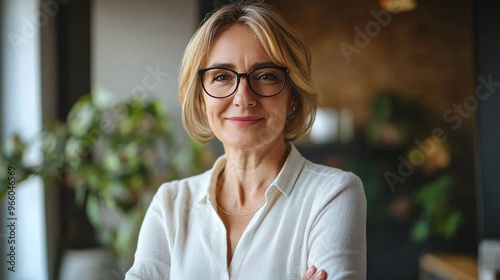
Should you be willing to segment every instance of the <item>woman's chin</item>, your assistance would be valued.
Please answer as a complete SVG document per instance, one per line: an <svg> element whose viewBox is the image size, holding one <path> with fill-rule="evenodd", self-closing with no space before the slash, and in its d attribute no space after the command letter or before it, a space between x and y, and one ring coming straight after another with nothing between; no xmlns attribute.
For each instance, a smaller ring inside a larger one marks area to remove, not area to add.
<svg viewBox="0 0 500 280"><path fill-rule="evenodd" d="M272 140L268 138L260 138L256 135L252 135L247 137L234 137L234 134L231 138L219 139L225 147L234 149L243 150L258 150L266 147L267 146L276 146L276 139Z"/></svg>
<svg viewBox="0 0 500 280"><path fill-rule="evenodd" d="M235 140L227 141L222 141L223 145L226 147L234 149L243 150L255 150L259 148L263 144L260 144L256 141L249 141L249 139L242 139L238 140L234 139Z"/></svg>

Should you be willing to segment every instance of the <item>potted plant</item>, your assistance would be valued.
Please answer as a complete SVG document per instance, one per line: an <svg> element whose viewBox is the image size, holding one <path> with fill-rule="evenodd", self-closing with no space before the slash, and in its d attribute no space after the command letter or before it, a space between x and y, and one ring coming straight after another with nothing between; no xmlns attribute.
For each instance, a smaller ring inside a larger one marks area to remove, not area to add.
<svg viewBox="0 0 500 280"><path fill-rule="evenodd" d="M70 110L66 122L60 122L48 125L37 140L31 142L16 135L11 136L3 145L0 162L0 181L6 182L7 166L16 166L18 183L32 175L40 175L47 185L55 185L59 182L66 186L74 189L76 203L85 209L88 218L95 229L99 243L110 250L120 261L123 267L131 262L141 222L154 193L162 182L178 179L200 171L208 165L206 149L193 141L179 138L179 129L160 101L147 99L132 99L113 104L109 94L89 94L81 97ZM26 165L23 160L25 151L36 142L40 143L44 161L37 165ZM0 191L1 197L5 196L8 187L3 185Z"/></svg>

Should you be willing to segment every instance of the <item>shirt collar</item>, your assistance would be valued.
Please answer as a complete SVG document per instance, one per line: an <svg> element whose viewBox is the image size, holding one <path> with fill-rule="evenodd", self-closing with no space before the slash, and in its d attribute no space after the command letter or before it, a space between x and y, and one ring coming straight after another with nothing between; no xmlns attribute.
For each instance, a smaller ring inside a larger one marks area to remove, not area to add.
<svg viewBox="0 0 500 280"><path fill-rule="evenodd" d="M215 201L216 193L215 195L217 181L218 177L225 167L227 159L226 160L226 155L221 155L215 162L211 170L208 171L202 179L200 183L202 184L206 184L202 189L198 197L197 202L201 202L205 201L209 203ZM207 183L208 180L208 185Z"/></svg>
<svg viewBox="0 0 500 280"><path fill-rule="evenodd" d="M299 152L294 145L290 142L290 152L286 160L284 165L278 175L270 186L270 187L274 186L286 196L288 197L292 191L296 181L304 165L306 160ZM215 193L217 180L219 175L225 167L227 159L225 155L221 155L215 162L211 170L208 171L201 181L202 184L206 184L208 178L208 183L199 194L197 201L200 202L205 201L209 203L215 204L215 199L216 195ZM265 192L267 194L269 190Z"/></svg>
<svg viewBox="0 0 500 280"><path fill-rule="evenodd" d="M278 175L274 181L270 186L276 186L284 195L288 197L292 191L303 167L306 161L306 160L299 152L294 145L290 143L290 152L284 165Z"/></svg>

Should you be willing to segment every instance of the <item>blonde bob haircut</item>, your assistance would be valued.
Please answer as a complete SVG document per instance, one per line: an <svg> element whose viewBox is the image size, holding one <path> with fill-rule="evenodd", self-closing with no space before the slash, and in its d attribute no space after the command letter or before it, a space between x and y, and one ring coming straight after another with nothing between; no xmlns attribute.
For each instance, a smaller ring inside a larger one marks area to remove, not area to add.
<svg viewBox="0 0 500 280"><path fill-rule="evenodd" d="M200 142L207 142L214 137L203 109L203 91L197 71L204 66L214 38L228 27L235 24L241 24L250 28L259 40L267 54L276 65L287 67L289 71L289 79L292 89L292 98L296 109L287 119L284 130L284 136L287 141L295 140L307 134L314 121L318 102L318 96L313 84L311 76L311 56L308 48L301 37L274 7L261 1L239 1L221 7L206 18L191 39L187 46L182 60L179 79L179 98L182 109L182 121L186 131L194 139Z"/></svg>

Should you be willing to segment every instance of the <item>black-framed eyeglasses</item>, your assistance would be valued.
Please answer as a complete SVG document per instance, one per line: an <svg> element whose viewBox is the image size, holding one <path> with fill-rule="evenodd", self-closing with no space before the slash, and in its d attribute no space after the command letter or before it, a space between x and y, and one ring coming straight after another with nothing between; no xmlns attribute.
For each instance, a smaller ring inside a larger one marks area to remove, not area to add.
<svg viewBox="0 0 500 280"><path fill-rule="evenodd" d="M276 66L266 66L256 68L247 73L238 73L232 69L217 67L215 67L197 70L201 80L202 86L205 92L210 96L214 98L225 98L234 94L239 86L240 80L242 77L246 77L250 89L256 94L263 97L271 97L280 93L284 88L286 84L288 73L288 68Z"/></svg>

